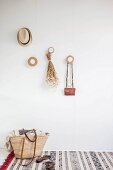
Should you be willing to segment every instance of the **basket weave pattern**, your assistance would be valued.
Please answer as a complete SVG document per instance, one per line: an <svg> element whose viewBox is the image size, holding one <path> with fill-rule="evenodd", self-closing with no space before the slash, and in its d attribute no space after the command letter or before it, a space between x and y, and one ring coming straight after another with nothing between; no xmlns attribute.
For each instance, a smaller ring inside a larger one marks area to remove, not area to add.
<svg viewBox="0 0 113 170"><path fill-rule="evenodd" d="M24 141L24 145L22 159L31 158L33 157L34 151L34 147L35 143L34 142L30 142L25 136L26 135L19 135L21 136L16 136L10 137L10 142L12 147L14 151L15 157L17 158L21 158L22 149L23 145L23 141ZM37 135L36 145L35 156L35 157L43 155L42 154L42 152L45 144L48 138L48 134L44 134L46 135ZM33 139L33 135L30 134L28 135L30 139Z"/></svg>

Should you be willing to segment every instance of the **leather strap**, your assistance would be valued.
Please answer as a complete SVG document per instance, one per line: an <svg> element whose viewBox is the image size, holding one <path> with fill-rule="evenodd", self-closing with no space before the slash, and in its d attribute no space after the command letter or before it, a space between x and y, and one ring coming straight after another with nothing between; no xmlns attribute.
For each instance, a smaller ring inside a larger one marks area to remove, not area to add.
<svg viewBox="0 0 113 170"><path fill-rule="evenodd" d="M32 159L30 160L31 161L26 164L22 165L23 166L27 166L32 163L33 160L35 156L36 147L36 143L37 137L36 130L35 129L31 130L33 131L29 130L26 132L24 131L25 136L29 141L34 143L34 150ZM25 139L24 137L23 140L21 153L21 164L22 162L22 158L24 149ZM34 133L34 140L32 140L28 137L27 133L29 133L30 132Z"/></svg>
<svg viewBox="0 0 113 170"><path fill-rule="evenodd" d="M35 142L37 138L36 130L34 128L32 131L30 130L24 133L26 138L31 142ZM27 133L29 132L33 132L34 134L34 138L35 136L34 140L32 140L28 137Z"/></svg>
<svg viewBox="0 0 113 170"><path fill-rule="evenodd" d="M73 78L73 63L69 63L67 61L67 67L66 80L66 89L68 86L68 76L69 76L68 72L69 68L69 64L71 65L71 71L72 73L71 78L72 82L71 86L74 87Z"/></svg>

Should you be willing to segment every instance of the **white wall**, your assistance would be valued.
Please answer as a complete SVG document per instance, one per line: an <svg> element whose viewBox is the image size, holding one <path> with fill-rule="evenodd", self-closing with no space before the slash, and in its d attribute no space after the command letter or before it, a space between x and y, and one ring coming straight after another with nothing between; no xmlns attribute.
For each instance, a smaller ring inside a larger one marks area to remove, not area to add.
<svg viewBox="0 0 113 170"><path fill-rule="evenodd" d="M45 148L45 149L60 150L113 150L113 1L111 0L45 0L0 0L0 146L3 147L5 137L11 129L26 128L38 128L42 130L50 132L50 137ZM65 86L65 59L70 53L75 57L75 86L77 89L75 97L67 97L63 95L63 90ZM50 89L46 87L45 80L47 61L45 53L49 46L53 46L55 50L53 61L59 76L60 83L57 89ZM24 48L19 45L16 39L16 35L19 28L27 27L31 30L33 37L33 41L31 45ZM26 62L28 58L33 55L39 59L39 65L35 68L29 68Z"/></svg>

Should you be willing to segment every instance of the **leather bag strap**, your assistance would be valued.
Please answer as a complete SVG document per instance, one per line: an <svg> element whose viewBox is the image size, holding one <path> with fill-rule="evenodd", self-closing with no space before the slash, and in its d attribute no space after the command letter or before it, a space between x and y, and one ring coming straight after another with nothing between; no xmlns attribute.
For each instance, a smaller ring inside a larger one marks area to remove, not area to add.
<svg viewBox="0 0 113 170"><path fill-rule="evenodd" d="M29 132L31 132L31 130L28 131L24 133L26 138L31 142L34 143L34 150L32 159L30 160L31 161L26 164L22 165L23 166L27 166L32 163L33 160L35 156L36 146L37 136L36 131L34 128L32 131L34 134L35 139L33 140L30 139L27 134ZM21 153L21 164L22 162L22 158L24 150L25 138L23 138L22 148Z"/></svg>
<svg viewBox="0 0 113 170"><path fill-rule="evenodd" d="M68 72L69 68L69 63L67 61L67 66L66 79L66 89L68 86L68 82L69 72L68 74L69 70ZM71 86L74 87L73 78L73 63L70 63L71 67L71 77L72 83L71 81Z"/></svg>
<svg viewBox="0 0 113 170"><path fill-rule="evenodd" d="M30 130L24 133L26 138L31 142L35 142L37 138L36 130L34 128L32 131ZM34 140L32 140L28 137L27 133L29 132L34 133Z"/></svg>

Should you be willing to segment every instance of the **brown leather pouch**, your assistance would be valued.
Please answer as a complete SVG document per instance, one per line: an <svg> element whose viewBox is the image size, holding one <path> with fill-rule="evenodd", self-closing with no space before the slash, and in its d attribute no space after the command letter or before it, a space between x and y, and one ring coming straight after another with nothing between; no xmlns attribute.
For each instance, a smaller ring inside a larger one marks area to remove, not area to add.
<svg viewBox="0 0 113 170"><path fill-rule="evenodd" d="M67 95L73 95L74 97L75 93L75 90L77 89L73 88L65 88L64 90L64 94Z"/></svg>

